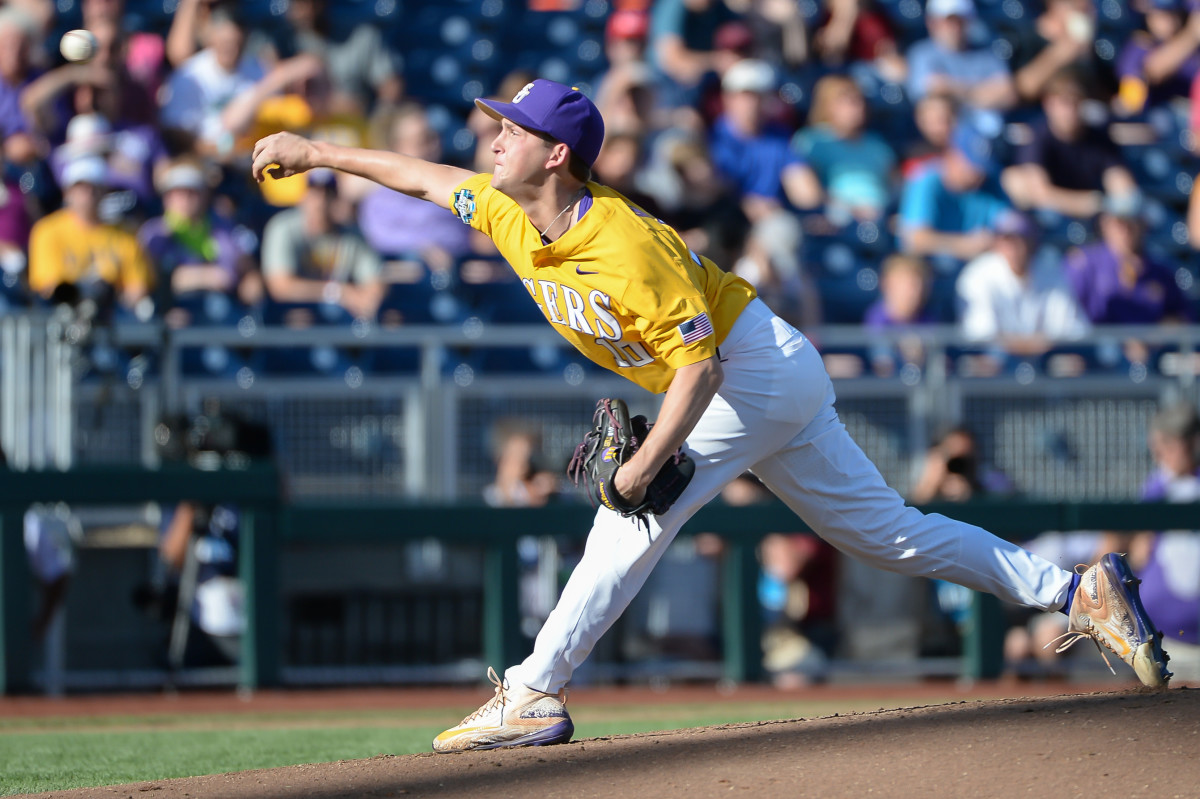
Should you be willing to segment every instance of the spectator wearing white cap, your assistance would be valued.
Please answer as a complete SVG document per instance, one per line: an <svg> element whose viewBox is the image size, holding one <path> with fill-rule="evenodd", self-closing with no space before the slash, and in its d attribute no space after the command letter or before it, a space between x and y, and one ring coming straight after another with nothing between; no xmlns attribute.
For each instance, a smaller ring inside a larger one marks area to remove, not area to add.
<svg viewBox="0 0 1200 799"><path fill-rule="evenodd" d="M805 203L803 160L790 146L790 131L768 120L768 103L776 88L776 78L773 68L765 62L754 59L745 59L731 66L722 78L722 96L724 111L714 124L710 141L712 160L718 171L741 193L743 210L752 222L762 219L789 205L800 207Z"/></svg>
<svg viewBox="0 0 1200 799"><path fill-rule="evenodd" d="M86 156L98 156L105 160L108 168L107 185L110 190L132 192L132 197L117 206L124 212L137 203L142 209L157 208L157 196L153 184L153 170L155 165L166 158L166 150L154 125L124 123L100 113L91 112L74 115L67 124L65 141L51 152L49 162L53 176L61 184L63 172L67 163Z"/></svg>
<svg viewBox="0 0 1200 799"><path fill-rule="evenodd" d="M1003 111L1015 105L1018 97L1007 65L987 47L972 47L968 39L968 24L973 20L975 11L972 0L928 0L925 15L930 37L914 44L907 53L909 70L907 85L909 97L916 101L931 93L949 94L968 108L992 111Z"/></svg>
<svg viewBox="0 0 1200 799"><path fill-rule="evenodd" d="M232 226L209 211L209 183L203 163L190 159L179 159L161 168L155 184L162 197L164 214L146 221L139 230L138 239L173 298L200 292L217 292L231 294L237 290L243 277L254 271L249 256L233 234Z"/></svg>
<svg viewBox="0 0 1200 799"><path fill-rule="evenodd" d="M1155 257L1145 247L1145 198L1139 191L1121 195L1106 195L1099 218L1100 241L1069 251L1063 261L1064 270L1078 301L1094 324L1121 324L1141 325L1191 321L1192 313L1187 298L1175 279L1176 265Z"/></svg>
<svg viewBox="0 0 1200 799"><path fill-rule="evenodd" d="M112 127L108 119L97 113L76 114L67 124L65 141L51 152L49 161L54 178L62 185L64 170L69 163L88 156L95 156L106 160L112 144Z"/></svg>
<svg viewBox="0 0 1200 799"><path fill-rule="evenodd" d="M98 156L87 156L68 163L62 173L64 208L39 220L33 227L30 238L29 283L31 289L47 299L57 296L71 298L80 296L105 297L111 294L120 305L132 311L153 287L153 274L135 236L117 226L103 223L99 214L100 198L108 180L106 163Z"/></svg>

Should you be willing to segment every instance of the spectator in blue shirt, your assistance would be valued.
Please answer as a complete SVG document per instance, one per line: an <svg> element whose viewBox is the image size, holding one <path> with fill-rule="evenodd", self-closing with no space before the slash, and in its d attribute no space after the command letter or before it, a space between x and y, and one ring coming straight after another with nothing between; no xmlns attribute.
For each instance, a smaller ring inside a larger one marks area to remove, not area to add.
<svg viewBox="0 0 1200 799"><path fill-rule="evenodd" d="M915 101L931 93L947 93L968 108L991 111L1004 111L1017 103L1016 90L1009 70L1005 63L988 47L971 48L967 35L967 27L974 15L973 0L928 0L925 13L930 37L913 45L907 53L909 71L907 87L910 98Z"/></svg>
<svg viewBox="0 0 1200 799"><path fill-rule="evenodd" d="M1008 207L1008 202L989 177L994 167L991 142L970 125L960 124L954 132L949 149L940 164L914 176L906 184L900 202L900 240L905 252L918 256L945 256L959 260L969 260L988 250L992 243L991 229L997 215Z"/></svg>
<svg viewBox="0 0 1200 799"><path fill-rule="evenodd" d="M742 196L743 210L752 222L762 219L788 204L802 205L802 159L789 147L789 130L768 121L766 104L776 85L774 71L768 63L748 58L731 67L722 80L723 113L714 124L710 145L713 162L722 175Z"/></svg>
<svg viewBox="0 0 1200 799"><path fill-rule="evenodd" d="M867 118L865 101L856 83L850 77L831 75L817 81L809 126L798 132L792 141L792 146L806 162L800 167L804 190L800 205L809 208L825 204L830 217L876 220L883 215L891 198L890 178L895 166L895 155L891 147L877 134L865 129Z"/></svg>
<svg viewBox="0 0 1200 799"><path fill-rule="evenodd" d="M900 228L902 247L909 254L929 256L947 256L960 261L966 261L988 250L993 242L992 226L997 216L1010 206L1002 193L989 178L994 166L991 141L968 124L960 123L953 135L950 148L940 163L913 176L905 185L900 206Z"/></svg>
<svg viewBox="0 0 1200 799"><path fill-rule="evenodd" d="M721 25L736 19L736 15L720 0L660 0L653 5L650 29L650 63L674 85L662 87L670 93L671 88L685 90L671 100L694 100L696 96L688 96L688 90L697 90L705 76L713 73L723 74L730 65L731 52L716 47L716 32Z"/></svg>

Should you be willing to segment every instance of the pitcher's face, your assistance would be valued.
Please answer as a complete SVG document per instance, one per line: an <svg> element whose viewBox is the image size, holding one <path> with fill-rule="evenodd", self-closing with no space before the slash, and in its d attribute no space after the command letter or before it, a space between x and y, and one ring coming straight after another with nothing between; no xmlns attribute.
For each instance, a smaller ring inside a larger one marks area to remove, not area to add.
<svg viewBox="0 0 1200 799"><path fill-rule="evenodd" d="M551 144L536 134L505 119L500 132L492 142L493 164L493 174L491 185L498 190L511 195L514 190L524 185L540 185L548 173L546 162Z"/></svg>

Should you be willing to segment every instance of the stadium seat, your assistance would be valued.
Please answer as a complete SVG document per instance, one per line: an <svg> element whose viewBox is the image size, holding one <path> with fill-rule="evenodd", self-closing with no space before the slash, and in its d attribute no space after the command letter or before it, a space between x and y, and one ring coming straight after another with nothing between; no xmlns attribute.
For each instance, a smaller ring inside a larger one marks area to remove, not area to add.
<svg viewBox="0 0 1200 799"><path fill-rule="evenodd" d="M544 322L544 317L529 292L521 281L516 278L461 286L458 293L466 302L468 307L485 322L501 324L535 324Z"/></svg>
<svg viewBox="0 0 1200 799"><path fill-rule="evenodd" d="M174 298L172 307L185 311L188 315L189 323L194 326L234 326L239 320L251 311L234 298L224 292L191 292Z"/></svg>

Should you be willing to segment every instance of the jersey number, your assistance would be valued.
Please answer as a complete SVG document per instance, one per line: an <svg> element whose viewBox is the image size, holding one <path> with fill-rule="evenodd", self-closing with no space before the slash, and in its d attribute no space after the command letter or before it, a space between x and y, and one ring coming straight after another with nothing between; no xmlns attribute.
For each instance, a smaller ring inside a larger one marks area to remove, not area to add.
<svg viewBox="0 0 1200 799"><path fill-rule="evenodd" d="M640 342L611 341L603 338L596 338L595 343L609 350L619 368L638 367L643 366L653 361L653 357L648 354Z"/></svg>

